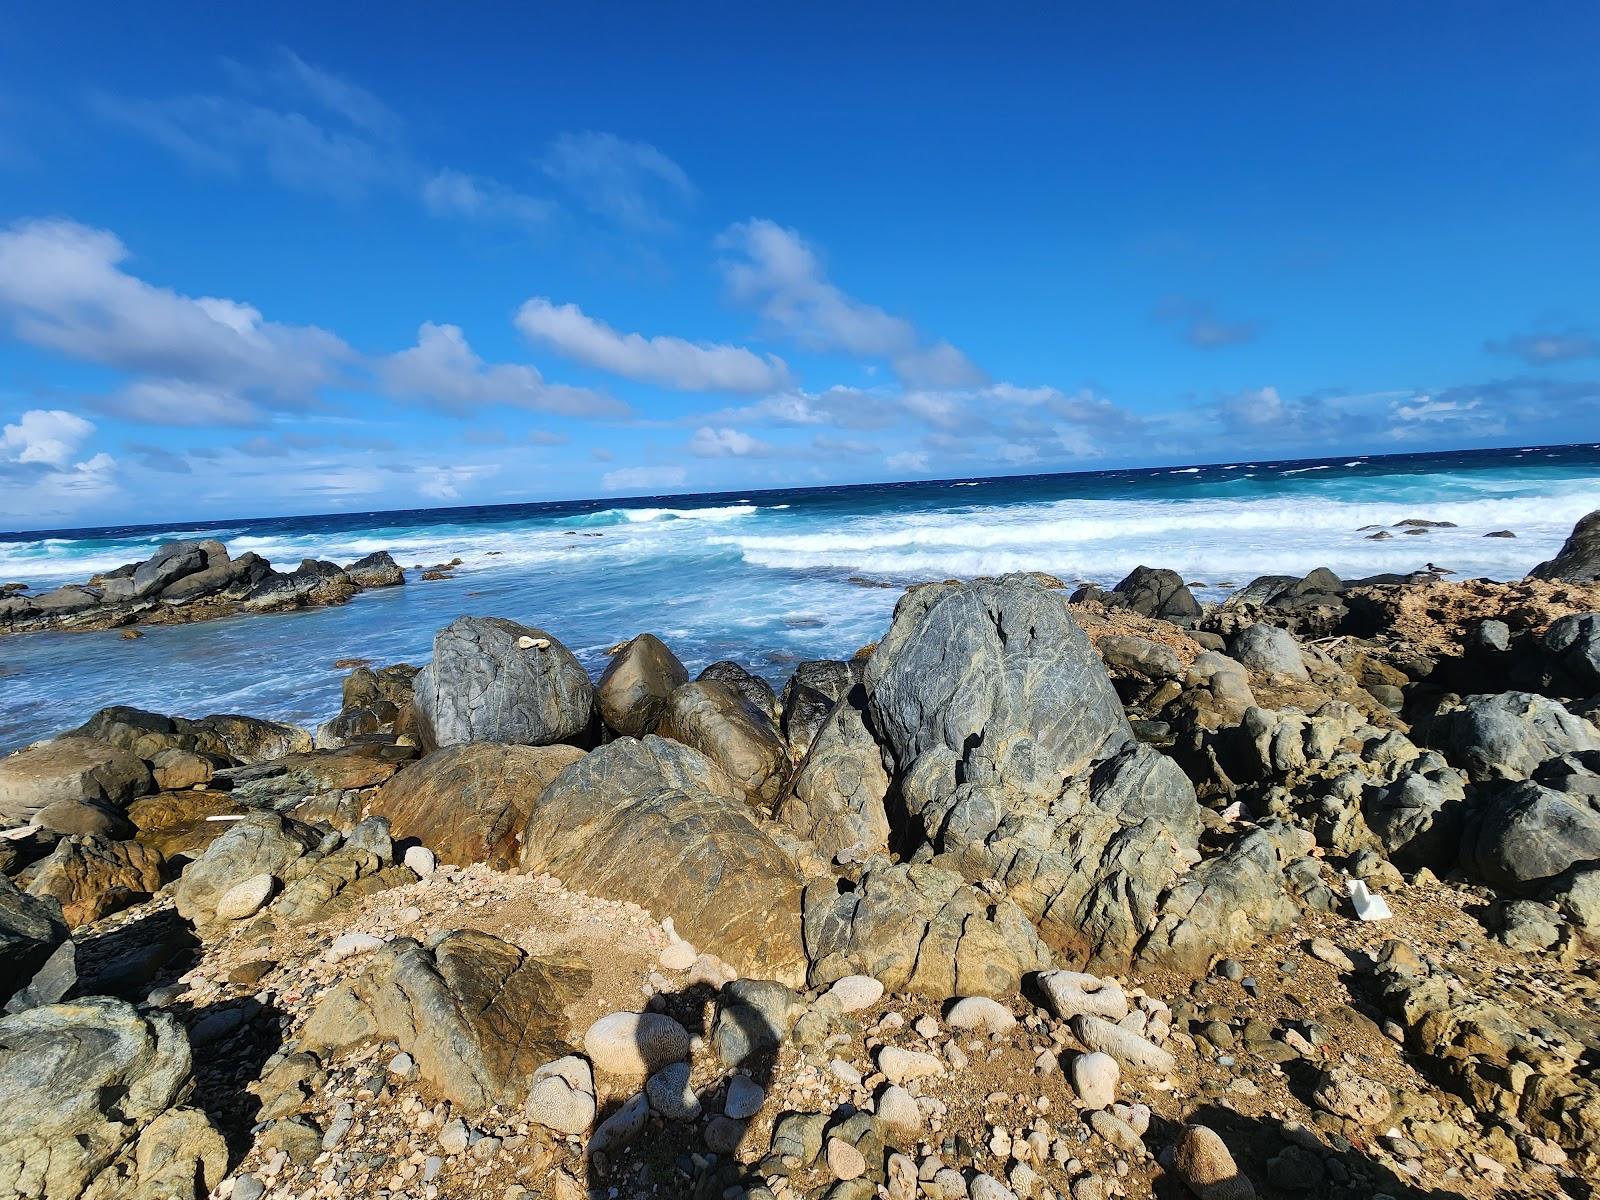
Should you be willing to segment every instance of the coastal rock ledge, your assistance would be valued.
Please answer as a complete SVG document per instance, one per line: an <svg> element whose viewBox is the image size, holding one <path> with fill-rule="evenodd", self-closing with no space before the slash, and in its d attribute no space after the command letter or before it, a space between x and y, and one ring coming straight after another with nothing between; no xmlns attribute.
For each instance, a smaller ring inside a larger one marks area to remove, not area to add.
<svg viewBox="0 0 1600 1200"><path fill-rule="evenodd" d="M342 604L363 590L405 584L404 572L387 551L377 551L347 565L306 558L293 572L276 571L269 561L250 551L234 559L220 540L208 539L165 543L150 558L95 575L83 583L67 584L37 595L12 587L0 596L0 632L22 632L46 629L99 630L143 624L180 624L249 612L270 612Z"/></svg>

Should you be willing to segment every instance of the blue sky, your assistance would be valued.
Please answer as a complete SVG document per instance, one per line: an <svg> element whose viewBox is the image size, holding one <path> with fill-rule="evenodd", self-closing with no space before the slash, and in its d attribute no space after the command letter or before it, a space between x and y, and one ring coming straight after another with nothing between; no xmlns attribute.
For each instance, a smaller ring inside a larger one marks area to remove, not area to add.
<svg viewBox="0 0 1600 1200"><path fill-rule="evenodd" d="M0 56L0 526L18 528L710 490L1600 438L1600 113L1592 76L1600 13L1594 6L1453 4L1019 6L451 5L97 8L36 4L12 12Z"/></svg>

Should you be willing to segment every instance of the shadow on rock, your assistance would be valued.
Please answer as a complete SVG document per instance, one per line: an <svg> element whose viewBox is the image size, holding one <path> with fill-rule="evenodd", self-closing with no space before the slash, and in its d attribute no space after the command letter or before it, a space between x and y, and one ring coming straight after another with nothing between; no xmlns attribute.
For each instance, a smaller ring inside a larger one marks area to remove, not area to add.
<svg viewBox="0 0 1600 1200"><path fill-rule="evenodd" d="M194 1005L180 999L164 1009L187 1029L192 1052L195 1089L190 1103L204 1111L227 1142L230 1162L237 1163L252 1145L252 1128L261 1118L261 1102L249 1087L261 1076L265 1064L282 1047L283 1014L275 1006L263 1004L252 996L214 1004Z"/></svg>

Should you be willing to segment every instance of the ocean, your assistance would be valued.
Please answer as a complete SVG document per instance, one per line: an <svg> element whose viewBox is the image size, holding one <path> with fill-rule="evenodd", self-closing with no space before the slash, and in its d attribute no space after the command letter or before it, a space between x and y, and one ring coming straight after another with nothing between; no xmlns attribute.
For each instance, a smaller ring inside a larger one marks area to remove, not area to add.
<svg viewBox="0 0 1600 1200"><path fill-rule="evenodd" d="M407 586L362 594L343 607L146 629L144 638L125 641L118 632L36 633L0 638L0 750L8 750L80 723L102 705L126 704L184 716L233 711L313 725L338 711L342 675L334 660L425 661L435 632L459 615L501 615L544 628L599 674L609 646L645 630L662 636L692 671L729 657L778 682L801 659L847 656L882 634L903 586L925 580L1033 570L1110 585L1140 563L1179 570L1209 600L1262 574L1299 574L1324 565L1345 578L1417 569L1430 562L1468 577L1517 578L1554 553L1579 517L1600 507L1600 445L1228 464L667 497L457 508L0 534L0 581L24 580L38 590L144 558L163 541L219 537L235 555L252 550L287 570L307 556L344 562L384 549L409 570ZM1456 526L1374 541L1365 528L1416 518ZM423 583L411 567L462 558L455 579Z"/></svg>

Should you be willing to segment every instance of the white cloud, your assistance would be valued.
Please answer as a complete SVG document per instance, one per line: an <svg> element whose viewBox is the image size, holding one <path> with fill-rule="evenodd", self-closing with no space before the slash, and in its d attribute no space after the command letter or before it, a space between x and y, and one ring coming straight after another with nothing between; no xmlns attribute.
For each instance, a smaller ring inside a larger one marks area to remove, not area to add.
<svg viewBox="0 0 1600 1200"><path fill-rule="evenodd" d="M246 394L253 400L283 407L303 407L354 353L341 339L319 328L268 322L256 308L233 300L190 296L150 284L119 269L129 252L114 234L67 221L46 220L21 222L0 233L0 318L20 340L88 362L186 384Z"/></svg>
<svg viewBox="0 0 1600 1200"><path fill-rule="evenodd" d="M517 224L536 226L546 223L556 211L552 202L519 192L492 179L470 175L453 169L442 169L428 178L422 186L423 203L434 215L457 216L480 220L501 218Z"/></svg>
<svg viewBox="0 0 1600 1200"><path fill-rule="evenodd" d="M897 399L889 394L843 386L835 386L818 393L796 390L777 393L750 404L712 415L716 418L739 421L751 421L790 426L809 426L832 425L858 429L879 428L895 420Z"/></svg>
<svg viewBox="0 0 1600 1200"><path fill-rule="evenodd" d="M586 417L618 417L627 415L629 408L619 400L590 389L548 383L534 367L522 364L488 365L472 349L458 326L428 322L419 327L417 346L376 361L375 368L380 384L395 395L427 401L454 413L466 413L484 405L503 404L539 411Z"/></svg>
<svg viewBox="0 0 1600 1200"><path fill-rule="evenodd" d="M15 424L6 424L0 434L0 452L10 461L20 464L39 464L62 467L95 430L95 426L83 418L63 410L30 410L23 413Z"/></svg>
<svg viewBox="0 0 1600 1200"><path fill-rule="evenodd" d="M957 348L943 341L925 345L912 322L855 299L828 280L826 270L814 250L795 231L758 218L732 226L719 237L718 246L734 255L722 263L725 280L735 301L754 307L771 326L809 348L861 357L889 359L904 381L911 386L965 386L981 382L984 376Z"/></svg>
<svg viewBox="0 0 1600 1200"><path fill-rule="evenodd" d="M309 63L287 48L280 48L273 63L267 69L259 71L233 61L225 64L241 84L254 90L280 91L290 96L308 100L353 125L386 137L394 135L402 125L401 119L373 93L349 80Z"/></svg>
<svg viewBox="0 0 1600 1200"><path fill-rule="evenodd" d="M639 230L659 229L671 224L664 210L669 206L693 200L696 190L681 166L651 144L624 139L612 133L587 131L563 134L554 139L546 152L543 165L546 173L572 191L586 206L621 225Z"/></svg>
<svg viewBox="0 0 1600 1200"><path fill-rule="evenodd" d="M691 391L759 392L782 387L788 382L788 366L771 354L764 358L744 348L725 344L697 343L670 336L646 337L636 333L622 333L583 312L574 304L557 305L542 296L529 299L520 309L514 321L523 333L569 358L626 378Z"/></svg>
<svg viewBox="0 0 1600 1200"><path fill-rule="evenodd" d="M929 466L929 457L927 453L922 451L905 451L888 456L885 461L887 466L893 470L899 471L922 472L927 470Z"/></svg>
<svg viewBox="0 0 1600 1200"><path fill-rule="evenodd" d="M602 485L609 490L635 490L668 489L683 486L686 481L686 472L682 467L627 467L607 472L602 477Z"/></svg>
<svg viewBox="0 0 1600 1200"><path fill-rule="evenodd" d="M173 379L138 380L98 402L98 407L116 415L142 423L181 426L253 425L265 419L261 409L236 392Z"/></svg>
<svg viewBox="0 0 1600 1200"><path fill-rule="evenodd" d="M476 465L428 465L417 468L415 472L418 479L416 490L421 494L430 498L444 500L460 499L461 488L498 473L498 464L480 464Z"/></svg>
<svg viewBox="0 0 1600 1200"><path fill-rule="evenodd" d="M741 431L728 427L717 428L700 427L690 440L689 448L692 453L701 457L751 457L769 454L774 449L771 445Z"/></svg>

